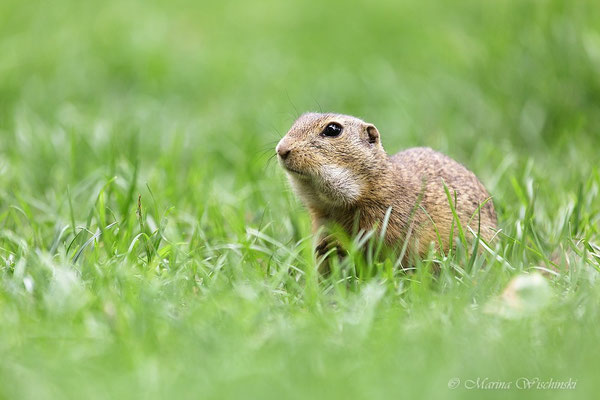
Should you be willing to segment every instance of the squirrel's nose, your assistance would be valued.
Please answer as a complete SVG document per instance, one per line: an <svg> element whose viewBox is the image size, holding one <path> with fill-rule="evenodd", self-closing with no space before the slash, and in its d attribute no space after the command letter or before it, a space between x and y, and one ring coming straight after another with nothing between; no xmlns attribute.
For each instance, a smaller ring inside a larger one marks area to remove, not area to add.
<svg viewBox="0 0 600 400"><path fill-rule="evenodd" d="M280 145L278 145L276 149L276 151L279 156L280 157L285 160L289 155L291 153L291 149L288 147Z"/></svg>

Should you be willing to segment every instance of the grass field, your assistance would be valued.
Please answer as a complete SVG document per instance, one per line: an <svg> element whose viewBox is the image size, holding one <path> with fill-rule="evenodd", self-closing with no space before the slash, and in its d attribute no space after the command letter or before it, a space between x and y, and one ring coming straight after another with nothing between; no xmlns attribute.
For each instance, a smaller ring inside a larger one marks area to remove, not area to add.
<svg viewBox="0 0 600 400"><path fill-rule="evenodd" d="M480 1L288 2L80 1L5 1L0 4L0 399L227 398L362 398L594 398L600 390L600 106L600 5L595 1ZM493 246L472 259L460 245L452 254L430 256L410 275L391 268L396 260L380 258L368 263L355 253L327 280L317 277L309 217L290 190L283 172L271 158L275 145L299 113L312 109L353 114L377 125L388 153L423 144L449 154L475 171L493 195L502 231ZM523 389L524 382L576 381L575 389ZM510 382L510 389L482 389L491 382ZM518 275L523 287L506 286Z"/></svg>

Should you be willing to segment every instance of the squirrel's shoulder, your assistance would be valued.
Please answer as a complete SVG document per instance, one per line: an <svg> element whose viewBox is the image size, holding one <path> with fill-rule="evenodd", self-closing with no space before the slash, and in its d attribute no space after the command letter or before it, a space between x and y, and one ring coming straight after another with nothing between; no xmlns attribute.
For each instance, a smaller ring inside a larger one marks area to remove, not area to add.
<svg viewBox="0 0 600 400"><path fill-rule="evenodd" d="M475 175L462 164L446 155L427 147L415 147L400 152L390 157L390 160L396 168L399 173L420 179L443 178L447 183L460 185L466 182L478 181Z"/></svg>
<svg viewBox="0 0 600 400"><path fill-rule="evenodd" d="M444 163L448 162L455 163L457 162L445 155L428 147L413 147L415 148L410 148L397 153L390 157L390 161L396 164L430 163L435 162L433 163L442 162Z"/></svg>

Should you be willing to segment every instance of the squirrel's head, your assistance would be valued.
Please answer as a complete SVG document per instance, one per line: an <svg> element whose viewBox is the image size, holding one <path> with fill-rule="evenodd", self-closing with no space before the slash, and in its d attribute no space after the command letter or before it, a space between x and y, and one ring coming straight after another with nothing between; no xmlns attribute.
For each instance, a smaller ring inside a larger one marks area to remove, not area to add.
<svg viewBox="0 0 600 400"><path fill-rule="evenodd" d="M360 199L361 195L370 186L370 182L378 176L382 163L386 160L387 156L381 144L379 132L375 126L352 116L333 114L307 113L298 118L283 139L277 144L276 151L280 163L287 173L294 188L303 199L315 206L322 204L326 206L350 206Z"/></svg>

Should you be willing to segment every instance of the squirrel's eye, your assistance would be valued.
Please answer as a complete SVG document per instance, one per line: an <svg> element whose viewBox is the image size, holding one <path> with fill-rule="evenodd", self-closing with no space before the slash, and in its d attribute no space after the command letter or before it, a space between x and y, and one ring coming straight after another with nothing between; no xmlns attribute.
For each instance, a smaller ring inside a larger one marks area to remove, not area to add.
<svg viewBox="0 0 600 400"><path fill-rule="evenodd" d="M331 137L335 137L339 136L342 132L343 128L340 124L336 123L329 123L322 132L323 137L324 136Z"/></svg>

